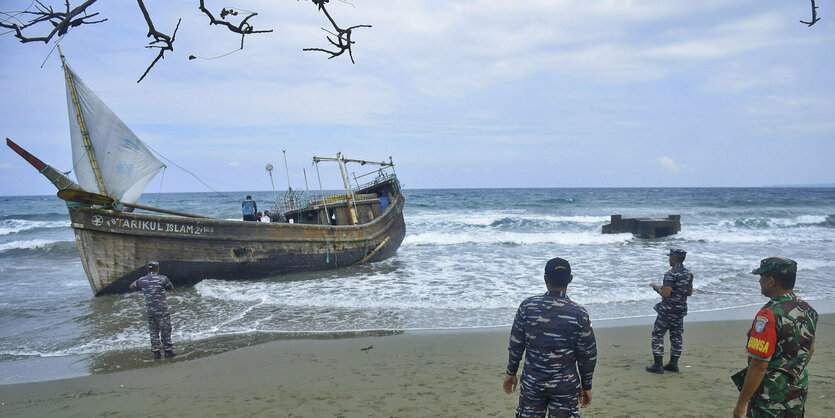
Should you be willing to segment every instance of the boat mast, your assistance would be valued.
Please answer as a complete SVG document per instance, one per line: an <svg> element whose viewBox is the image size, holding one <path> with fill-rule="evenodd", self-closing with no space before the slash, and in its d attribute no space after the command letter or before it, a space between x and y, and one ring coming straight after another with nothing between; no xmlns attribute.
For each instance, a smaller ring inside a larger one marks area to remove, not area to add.
<svg viewBox="0 0 835 418"><path fill-rule="evenodd" d="M340 151L337 154L337 159L346 192L346 203L349 210L349 213L352 224L356 225L358 222L357 216L353 205L354 205L349 186L348 181L345 175L345 171L343 165L345 164Z"/></svg>
<svg viewBox="0 0 835 418"><path fill-rule="evenodd" d="M282 150L284 158L286 175L287 179L288 189L288 191L292 192L292 187L291 189L290 182L289 169L287 163L286 154L286 150Z"/></svg>
<svg viewBox="0 0 835 418"><path fill-rule="evenodd" d="M93 169L99 189L99 193L107 195L106 189L104 185L97 161L93 151L93 147L89 135L86 124L83 117L75 86L73 79L68 70L66 62L59 45L58 49L68 87L69 86L75 110L76 116L80 129L85 148L87 152L88 158Z"/></svg>
<svg viewBox="0 0 835 418"><path fill-rule="evenodd" d="M352 200L352 195L350 190L348 181L345 174L346 170L342 166L348 162L360 163L361 165L370 164L374 164L383 167L395 167L390 156L390 163L351 159L344 158L339 151L336 158L318 157L314 156L313 159L317 166L317 176L318 174L318 161L336 161L339 165L346 193L346 200L351 220L353 224L358 224L357 216L354 207L354 203ZM321 187L321 178L320 181L320 189Z"/></svg>
<svg viewBox="0 0 835 418"><path fill-rule="evenodd" d="M325 212L326 224L331 225L331 220L330 215L327 206L327 200L324 193L321 181L321 177L319 172L318 165L319 160L314 156L315 167L316 165L317 176L320 188L321 197Z"/></svg>

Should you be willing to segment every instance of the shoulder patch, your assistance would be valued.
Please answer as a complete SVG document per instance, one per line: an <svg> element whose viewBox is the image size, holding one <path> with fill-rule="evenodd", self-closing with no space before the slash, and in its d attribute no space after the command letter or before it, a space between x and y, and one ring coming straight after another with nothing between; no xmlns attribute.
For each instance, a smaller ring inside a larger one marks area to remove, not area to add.
<svg viewBox="0 0 835 418"><path fill-rule="evenodd" d="M752 328L747 347L747 351L752 355L764 359L770 359L774 352L777 340L777 334L774 314L770 309L765 308L760 310L756 316Z"/></svg>

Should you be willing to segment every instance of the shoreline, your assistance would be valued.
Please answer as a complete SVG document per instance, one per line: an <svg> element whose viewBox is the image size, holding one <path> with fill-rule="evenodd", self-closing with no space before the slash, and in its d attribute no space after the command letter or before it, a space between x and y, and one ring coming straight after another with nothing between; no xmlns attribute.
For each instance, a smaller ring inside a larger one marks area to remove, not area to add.
<svg viewBox="0 0 835 418"><path fill-rule="evenodd" d="M100 354L38 357L0 363L0 388L7 385L43 382L92 376L155 367L156 363L150 359L147 348L120 350ZM454 334L466 334L486 332L509 331L511 325L460 328L446 328L391 330L380 330L376 329L344 331L313 332L264 333L237 335L227 335L195 341L184 341L174 346L179 355L174 362L192 361L271 342L303 340L308 341L351 339L370 337L387 337L404 334L415 335ZM761 303L715 310L690 312L686 317L685 324L701 322L712 322L730 320L750 320L762 305ZM628 317L604 319L593 319L594 330L622 327L651 327L655 317L655 313ZM835 301L820 300L811 302L820 315L835 314Z"/></svg>
<svg viewBox="0 0 835 418"><path fill-rule="evenodd" d="M122 415L167 415L190 416L225 415L324 416L511 416L519 396L501 393L501 384L507 359L508 327L440 332L408 332L396 335L327 339L298 339L271 341L196 359L178 359L158 361L145 368L49 381L0 385L0 415L7 416L67 415L71 416ZM746 365L745 336L751 320L701 320L685 318L684 352L680 362L682 373L649 374L643 369L651 360L649 341L651 319L640 325L594 324L600 354L594 380L592 405L582 411L582 416L729 416L738 394L729 377ZM819 318L815 355L810 366L808 416L830 416L835 410L835 314L825 313ZM693 313L694 317L714 315Z"/></svg>

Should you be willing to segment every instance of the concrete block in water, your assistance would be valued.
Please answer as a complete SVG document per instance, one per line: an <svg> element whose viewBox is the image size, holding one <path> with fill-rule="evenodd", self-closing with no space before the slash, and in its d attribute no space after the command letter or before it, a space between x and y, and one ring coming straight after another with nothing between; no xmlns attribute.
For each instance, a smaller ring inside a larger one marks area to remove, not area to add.
<svg viewBox="0 0 835 418"><path fill-rule="evenodd" d="M675 234L681 230L680 215L670 215L666 218L622 218L622 215L611 215L611 223L602 227L602 233L607 234L629 232L646 239L658 238Z"/></svg>

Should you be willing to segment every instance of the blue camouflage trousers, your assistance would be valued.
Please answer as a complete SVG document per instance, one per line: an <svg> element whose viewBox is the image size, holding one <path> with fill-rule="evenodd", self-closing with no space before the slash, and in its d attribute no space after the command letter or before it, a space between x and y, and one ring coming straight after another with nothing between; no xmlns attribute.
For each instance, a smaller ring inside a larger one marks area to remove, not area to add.
<svg viewBox="0 0 835 418"><path fill-rule="evenodd" d="M664 356L664 335L669 331L669 336L671 348L670 349L671 356L679 357L681 356L683 341L683 317L674 317L658 314L654 324L651 336L651 342L652 352L654 356Z"/></svg>
<svg viewBox="0 0 835 418"><path fill-rule="evenodd" d="M169 312L152 315L148 315L148 320L150 336L150 340L152 351L160 351L161 339L163 348L165 350L173 350L173 344L171 338L171 333L172 329Z"/></svg>
<svg viewBox="0 0 835 418"><path fill-rule="evenodd" d="M523 388L520 392L519 402L516 412L516 418L544 418L547 411L549 418L566 417L579 417L579 393L567 394L558 394L536 393L533 391L525 391Z"/></svg>

